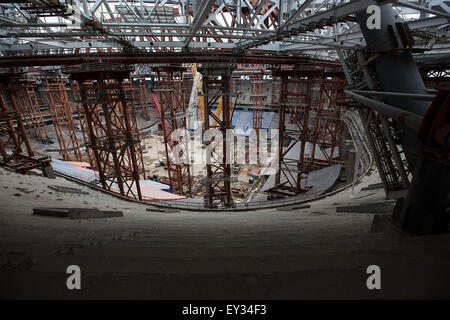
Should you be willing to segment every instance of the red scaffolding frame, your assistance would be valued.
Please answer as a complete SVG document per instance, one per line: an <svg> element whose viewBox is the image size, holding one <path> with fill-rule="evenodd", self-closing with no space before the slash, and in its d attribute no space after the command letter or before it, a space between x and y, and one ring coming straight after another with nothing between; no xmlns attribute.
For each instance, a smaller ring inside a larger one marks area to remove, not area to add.
<svg viewBox="0 0 450 320"><path fill-rule="evenodd" d="M159 94L159 103L153 98L156 108L159 112L160 121L163 131L166 160L170 190L180 195L188 196L192 196L192 183L190 159L189 148L190 141L183 137L178 137L177 141L172 141L172 133L176 130L187 130L187 119L185 98L184 89L184 81L183 74L187 68L177 67L167 67L154 68L157 73L157 85L154 92ZM173 156L179 157L178 159L183 161L174 161ZM173 154L177 152L180 154Z"/></svg>
<svg viewBox="0 0 450 320"><path fill-rule="evenodd" d="M42 79L42 88L48 105L59 146L60 147L59 152L65 161L82 161L83 157L81 153L73 116L73 112L69 102L66 88L60 75L56 74L48 74L45 78Z"/></svg>
<svg viewBox="0 0 450 320"><path fill-rule="evenodd" d="M20 83L20 87L17 88L16 93L17 98L16 102L21 113L24 124L27 131L28 137L38 139L45 143L49 140L49 139L42 113L40 107L40 103L37 97L36 92L36 82L24 79Z"/></svg>
<svg viewBox="0 0 450 320"><path fill-rule="evenodd" d="M14 169L18 172L23 174L32 169L41 168L45 177L54 177L49 157L40 157L36 155L32 148L26 132L25 126L22 119L22 115L17 104L18 98L18 91L22 89L21 82L17 79L15 75L7 74L0 74L0 153L1 155L0 164Z"/></svg>
<svg viewBox="0 0 450 320"><path fill-rule="evenodd" d="M219 142L221 148L214 147L211 151L211 162L206 164L207 177L204 179L205 189L204 199L205 201L205 206L210 208L222 206L229 207L233 205L233 200L231 188L231 184L233 179L231 175L231 165L227 160L228 144L226 138L227 129L232 129L232 114L231 97L232 93L231 86L231 74L236 65L228 64L203 64L200 70L203 76L203 94L205 98L204 115L204 121L203 128L205 131L211 128L218 129L222 134L222 142ZM213 110L220 99L222 99L222 116L218 118ZM208 141L205 143L209 144L212 142ZM205 157L209 158L208 153ZM212 119L213 123L209 123Z"/></svg>
<svg viewBox="0 0 450 320"><path fill-rule="evenodd" d="M116 64L85 64L78 68L71 68L67 70L73 80L77 81L79 86L81 102L83 109L85 124L89 141L86 147L91 149L93 157L91 166L98 171L99 181L103 189L139 200L144 200L140 186L140 180L146 178L139 133L137 125L135 106L132 102L132 94L124 89L123 80L128 78L133 70L131 66Z"/></svg>
<svg viewBox="0 0 450 320"><path fill-rule="evenodd" d="M291 70L278 68L273 70L273 75L279 78L280 82L278 103L279 123L279 147L278 154L279 168L275 176L275 185L267 192L272 194L274 198L295 195L307 191L306 185L302 183L308 172L327 166L341 162L334 160L335 148L340 145L344 121L341 118L341 107L337 102L342 94L340 90L347 84L340 74L326 72L326 67L309 65L295 68ZM297 142L301 144L298 158L289 158L288 154ZM306 154L306 143L312 143L312 149L310 155ZM319 159L315 155L319 149L324 159ZM286 113L290 114L289 126L286 126ZM290 145L284 147L285 141L291 141Z"/></svg>

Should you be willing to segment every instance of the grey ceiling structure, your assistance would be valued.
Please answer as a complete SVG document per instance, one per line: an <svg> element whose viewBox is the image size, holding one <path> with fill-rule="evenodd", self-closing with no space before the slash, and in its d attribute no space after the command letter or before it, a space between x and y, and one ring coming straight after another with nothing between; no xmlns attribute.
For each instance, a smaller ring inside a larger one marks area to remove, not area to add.
<svg viewBox="0 0 450 320"><path fill-rule="evenodd" d="M366 10L369 5L392 3L397 21L407 23L414 37L414 49L422 54L445 57L450 53L449 32L450 6L448 1L437 0L427 1L324 0L279 0L273 1L257 0L120 0L23 0L0 4L0 54L4 56L13 55L66 54L113 52L155 52L166 51L183 52L197 50L231 49L240 52L250 49L269 51L296 52L333 58L337 58L336 50L365 46L364 38L356 21L355 14Z"/></svg>

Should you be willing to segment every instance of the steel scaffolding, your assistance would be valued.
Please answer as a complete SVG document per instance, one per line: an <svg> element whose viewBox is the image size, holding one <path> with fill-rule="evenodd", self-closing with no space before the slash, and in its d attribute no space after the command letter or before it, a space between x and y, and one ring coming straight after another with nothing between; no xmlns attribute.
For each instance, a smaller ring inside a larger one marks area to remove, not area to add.
<svg viewBox="0 0 450 320"><path fill-rule="evenodd" d="M128 78L133 68L125 65L111 64L85 64L78 68L71 68L66 70L73 80L77 81L80 88L80 95L89 142L86 146L91 149L93 157L92 167L98 171L99 181L103 189L120 194L124 196L140 200L145 200L142 196L139 179L145 179L145 173L135 108L130 95L125 92L123 85L123 80Z"/></svg>
<svg viewBox="0 0 450 320"><path fill-rule="evenodd" d="M183 72L187 69L180 67L166 67L154 68L157 73L157 86L153 91L159 95L160 111L160 122L162 126L164 139L166 161L170 190L180 195L188 196L192 196L192 182L189 147L190 141L185 136L177 135L176 139L172 136L175 131L180 132L186 132L187 128L187 119L185 97Z"/></svg>
<svg viewBox="0 0 450 320"><path fill-rule="evenodd" d="M226 130L232 128L231 113L231 87L230 85L231 75L234 65L228 64L223 65L219 64L204 64L200 70L203 75L203 94L205 98L204 118L204 131L211 129L218 129L222 135L222 142L220 142L210 150L211 154L206 154L207 160L206 168L207 170L207 175L204 181L205 185L205 193L204 197L205 203L205 207L216 207L221 206L228 207L233 205L233 201L231 189L232 178L231 173L231 164L227 161L228 149L226 137ZM212 110L222 98L222 117L218 118ZM205 141L208 146L214 141ZM211 119L215 124L211 124Z"/></svg>
<svg viewBox="0 0 450 320"><path fill-rule="evenodd" d="M334 160L336 149L341 143L342 130L344 124L341 118L341 108L336 99L342 94L338 91L345 86L345 82L340 76L325 72L325 68L321 66L307 66L290 70L278 68L273 70L273 75L279 78L280 83L278 103L279 125L279 147L278 154L279 168L275 176L275 184L268 192L272 194L274 198L282 196L291 196L307 191L307 184L302 182L307 176L308 172L333 164L340 163L339 161ZM293 155L289 152L299 143L299 155ZM311 144L310 155L306 151L307 143ZM289 123L286 119L287 114L289 115ZM321 158L317 157L316 152Z"/></svg>
<svg viewBox="0 0 450 320"><path fill-rule="evenodd" d="M358 110L364 125L368 139L369 144L373 153L383 187L388 198L397 197L397 194L408 188L410 184L410 175L412 168L410 168L406 159L405 150L402 141L402 131L397 122L394 120L381 114L375 110L362 106L358 106ZM355 51L351 52L343 51L341 57L341 62L345 67L350 88L357 89L365 89L376 91L381 89L381 85L377 79L373 66L369 63L371 54L366 51Z"/></svg>
<svg viewBox="0 0 450 320"><path fill-rule="evenodd" d="M40 107L41 105L37 97L36 90L36 82L25 79L20 83L20 87L18 87L16 92L17 96L17 100L16 102L21 113L24 124L29 138L33 138L41 140L44 143L48 142L49 138L48 135Z"/></svg>
<svg viewBox="0 0 450 320"><path fill-rule="evenodd" d="M259 146L260 136L260 130L262 129L262 125L263 113L262 109L265 98L264 92L264 88L263 73L257 73L252 75L251 80L251 98L253 105L252 116L252 120L253 128L256 132L257 146L257 160L260 164Z"/></svg>
<svg viewBox="0 0 450 320"><path fill-rule="evenodd" d="M48 105L56 135L60 148L59 152L65 161L82 161L83 159L79 144L71 107L69 101L66 88L60 75L56 74L47 74L45 78L42 81L42 89Z"/></svg>
<svg viewBox="0 0 450 320"><path fill-rule="evenodd" d="M18 91L22 89L21 83L14 75L8 74L0 74L0 130L1 136L0 141L1 165L9 167L14 169L18 172L23 174L32 169L37 168L41 168L45 176L49 177L53 177L53 171L50 163L51 161L49 157L38 157L33 150L27 135L24 123L22 119L22 115L18 106Z"/></svg>

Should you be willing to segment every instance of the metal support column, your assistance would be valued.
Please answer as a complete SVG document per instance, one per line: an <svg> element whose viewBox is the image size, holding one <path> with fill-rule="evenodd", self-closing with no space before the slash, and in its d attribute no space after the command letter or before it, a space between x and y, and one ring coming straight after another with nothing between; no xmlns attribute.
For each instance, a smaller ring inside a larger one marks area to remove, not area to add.
<svg viewBox="0 0 450 320"><path fill-rule="evenodd" d="M227 137L227 129L232 129L231 120L231 89L230 85L231 75L234 65L226 64L222 65L218 64L205 64L200 68L203 75L203 94L205 98L204 118L204 131L211 129L218 129L222 135L222 141L209 150L212 153L205 156L212 161L206 165L207 171L207 175L204 181L205 185L205 206L210 208L221 206L228 207L233 205L233 201L231 189L231 185L233 178L231 175L231 163L228 163L227 154L233 150L228 150ZM221 119L217 117L213 109L221 98L222 100L222 114ZM207 150L211 143L218 143L213 140L208 142ZM211 119L216 125L210 123Z"/></svg>
<svg viewBox="0 0 450 320"><path fill-rule="evenodd" d="M174 66L155 68L158 75L157 87L152 91L159 93L159 97L161 124L163 128L164 142L167 169L168 173L168 183L172 192L175 192L180 195L188 196L192 196L192 183L189 146L190 142L184 134L187 129L187 117L184 90L183 78L183 74L186 70L185 68ZM176 140L172 136L173 132L177 134Z"/></svg>
<svg viewBox="0 0 450 320"><path fill-rule="evenodd" d="M105 190L138 200L152 200L143 198L139 180L145 179L145 171L141 158L142 154L139 133L137 126L135 110L123 87L123 80L128 78L133 68L125 65L109 64L85 64L78 68L70 68L65 71L70 73L72 79L78 82L80 89L80 95L86 123L88 129L89 143L87 147L91 149L94 157L94 163L90 164L98 171L99 182Z"/></svg>

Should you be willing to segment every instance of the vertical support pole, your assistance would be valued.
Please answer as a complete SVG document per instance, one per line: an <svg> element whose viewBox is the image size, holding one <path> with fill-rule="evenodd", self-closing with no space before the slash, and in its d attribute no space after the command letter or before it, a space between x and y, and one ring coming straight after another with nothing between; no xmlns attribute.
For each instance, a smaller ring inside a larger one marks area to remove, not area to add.
<svg viewBox="0 0 450 320"><path fill-rule="evenodd" d="M370 15L363 11L357 14L357 20L366 41L369 52L380 55L373 63L376 71L376 75L384 91L422 94L426 93L425 87L415 62L408 48L409 44L404 42L398 34L397 26L396 25L391 3L380 6L381 29L368 29L366 21ZM405 154L410 168L415 168L416 155L419 145L416 133L407 127L402 127L402 133L400 137L405 150ZM423 116L429 107L429 102L399 97L390 97L386 99L388 104L395 106L401 109L415 113Z"/></svg>
<svg viewBox="0 0 450 320"><path fill-rule="evenodd" d="M224 205L229 207L232 203L231 184L231 164L227 160L228 152L232 152L227 150L227 130L232 128L231 123L230 113L231 109L231 87L230 85L231 75L227 74L222 75L223 83L223 91L222 102L223 106L222 113L222 122L221 129L223 137L222 147L223 149L223 154L222 161L224 173L224 184L225 196Z"/></svg>
<svg viewBox="0 0 450 320"><path fill-rule="evenodd" d="M205 207L211 207L220 206L228 207L233 205L233 199L231 189L231 165L227 160L227 153L232 151L228 147L233 148L227 142L227 137L226 133L227 129L231 129L231 88L230 83L233 66L227 65L204 65L203 78L203 91L205 96L204 125L204 132L211 127L218 128L222 135L222 155L215 147L211 151L221 163L212 161L206 165L207 176L205 180ZM219 119L213 111L215 104L221 98L222 100L222 119ZM212 126L209 124L211 116L216 124Z"/></svg>
<svg viewBox="0 0 450 320"><path fill-rule="evenodd" d="M285 123L286 102L287 88L287 78L286 74L281 76L280 90L278 104L279 121L278 124L279 135L278 150L278 159L279 163L277 172L275 176L275 187L279 186L281 182L281 175L283 163L284 155L283 146L284 148Z"/></svg>

